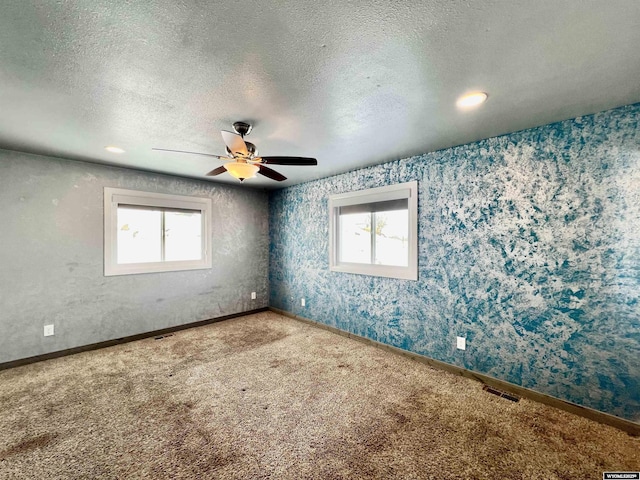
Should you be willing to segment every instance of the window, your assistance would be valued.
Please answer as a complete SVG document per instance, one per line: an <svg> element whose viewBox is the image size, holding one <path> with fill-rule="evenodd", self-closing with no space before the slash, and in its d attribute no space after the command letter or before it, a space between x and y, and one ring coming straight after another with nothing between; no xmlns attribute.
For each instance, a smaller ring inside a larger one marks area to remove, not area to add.
<svg viewBox="0 0 640 480"><path fill-rule="evenodd" d="M417 182L406 183L336 195L329 197L330 223L330 269L334 271L417 280Z"/></svg>
<svg viewBox="0 0 640 480"><path fill-rule="evenodd" d="M210 230L211 200L205 198L160 194L105 187L104 191L105 235L104 250L105 276L171 271L211 268Z"/></svg>

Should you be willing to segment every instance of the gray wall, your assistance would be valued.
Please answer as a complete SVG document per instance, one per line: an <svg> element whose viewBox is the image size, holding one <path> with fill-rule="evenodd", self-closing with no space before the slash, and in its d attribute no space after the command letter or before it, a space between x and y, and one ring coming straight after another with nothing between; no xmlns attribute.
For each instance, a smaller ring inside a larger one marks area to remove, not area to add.
<svg viewBox="0 0 640 480"><path fill-rule="evenodd" d="M268 195L262 191L53 158L0 150L0 363L13 360L268 306ZM213 201L213 269L201 270L107 277L103 276L103 190L105 186L126 188L145 191L210 197ZM55 323L55 336L43 337L43 325ZM257 300L250 300L251 291L257 291Z"/></svg>

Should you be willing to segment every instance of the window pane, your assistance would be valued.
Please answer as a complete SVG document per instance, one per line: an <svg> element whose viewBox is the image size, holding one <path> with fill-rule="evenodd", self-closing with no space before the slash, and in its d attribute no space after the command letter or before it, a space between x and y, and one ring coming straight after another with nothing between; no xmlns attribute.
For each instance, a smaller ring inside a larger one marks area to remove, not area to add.
<svg viewBox="0 0 640 480"><path fill-rule="evenodd" d="M380 265L401 266L408 266L409 254L409 222L408 210L396 210L396 211L375 212L376 235L375 263Z"/></svg>
<svg viewBox="0 0 640 480"><path fill-rule="evenodd" d="M339 216L339 262L360 263L371 263L371 213L357 213L355 214L347 214Z"/></svg>
<svg viewBox="0 0 640 480"><path fill-rule="evenodd" d="M200 260L202 255L202 243L201 212L175 212L167 211L165 214L165 261Z"/></svg>
<svg viewBox="0 0 640 480"><path fill-rule="evenodd" d="M146 209L128 208L118 208L117 215L117 264L123 264L161 262L161 232L162 212Z"/></svg>

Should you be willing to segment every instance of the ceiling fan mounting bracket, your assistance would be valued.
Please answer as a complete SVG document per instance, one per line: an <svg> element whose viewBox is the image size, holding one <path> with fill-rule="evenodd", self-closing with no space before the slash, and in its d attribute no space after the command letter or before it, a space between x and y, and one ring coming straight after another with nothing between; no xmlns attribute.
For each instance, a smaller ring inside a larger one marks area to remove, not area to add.
<svg viewBox="0 0 640 480"><path fill-rule="evenodd" d="M252 125L245 122L238 121L233 123L233 127L236 133L237 133L243 137L250 134L252 129Z"/></svg>

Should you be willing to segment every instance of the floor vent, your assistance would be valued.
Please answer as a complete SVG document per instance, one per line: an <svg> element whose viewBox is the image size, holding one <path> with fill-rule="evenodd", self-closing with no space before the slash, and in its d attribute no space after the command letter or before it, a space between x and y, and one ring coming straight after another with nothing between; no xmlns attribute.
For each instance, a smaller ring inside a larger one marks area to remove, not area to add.
<svg viewBox="0 0 640 480"><path fill-rule="evenodd" d="M168 334L164 335L161 335L153 338L156 340L160 340L168 337L172 337L174 335L172 334Z"/></svg>
<svg viewBox="0 0 640 480"><path fill-rule="evenodd" d="M494 388L487 385L483 385L483 390L487 392L498 396L514 402L518 402L521 398L517 396Z"/></svg>

